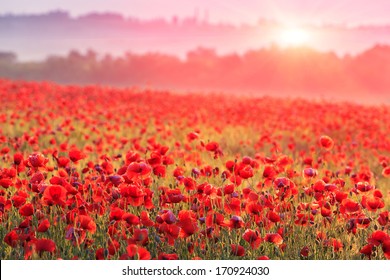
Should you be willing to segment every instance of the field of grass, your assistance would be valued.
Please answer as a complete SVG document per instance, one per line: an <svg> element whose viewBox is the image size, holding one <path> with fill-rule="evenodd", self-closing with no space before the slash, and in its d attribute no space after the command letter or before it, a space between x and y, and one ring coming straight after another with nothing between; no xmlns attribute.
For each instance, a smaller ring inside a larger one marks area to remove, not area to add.
<svg viewBox="0 0 390 280"><path fill-rule="evenodd" d="M390 107L311 101L300 99L257 98L196 93L182 94L149 90L62 86L46 83L16 82L1 80L0 89L0 259L269 259L390 259Z"/></svg>

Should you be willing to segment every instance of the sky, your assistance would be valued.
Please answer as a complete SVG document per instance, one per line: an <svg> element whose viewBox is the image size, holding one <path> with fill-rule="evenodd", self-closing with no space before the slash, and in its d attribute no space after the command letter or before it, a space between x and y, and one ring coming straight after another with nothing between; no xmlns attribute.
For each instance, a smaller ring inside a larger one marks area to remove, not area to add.
<svg viewBox="0 0 390 280"><path fill-rule="evenodd" d="M202 18L207 17L210 22L228 22L236 24L245 23L254 24L261 18L277 21L288 24L343 24L351 26L362 25L379 25L390 24L390 0L256 0L193 0L189 1L179 0L33 0L1 0L0 9L0 14L40 13L56 10L66 10L75 16L92 12L117 12L124 15L146 19L161 17L168 19L175 15L184 17L197 15Z"/></svg>

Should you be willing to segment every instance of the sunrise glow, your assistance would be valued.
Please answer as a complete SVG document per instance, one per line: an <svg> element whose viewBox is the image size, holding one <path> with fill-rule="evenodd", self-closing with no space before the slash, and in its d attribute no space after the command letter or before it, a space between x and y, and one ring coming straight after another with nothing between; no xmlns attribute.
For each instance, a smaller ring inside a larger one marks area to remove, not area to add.
<svg viewBox="0 0 390 280"><path fill-rule="evenodd" d="M302 28L298 27L291 27L283 29L282 29L278 37L280 44L284 46L299 46L304 45L310 42L310 33L306 30Z"/></svg>

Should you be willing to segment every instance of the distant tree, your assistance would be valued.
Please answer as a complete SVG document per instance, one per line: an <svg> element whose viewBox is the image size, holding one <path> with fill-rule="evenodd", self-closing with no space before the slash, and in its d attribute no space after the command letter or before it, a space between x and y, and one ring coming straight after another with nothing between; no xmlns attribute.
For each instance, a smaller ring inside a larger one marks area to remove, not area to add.
<svg viewBox="0 0 390 280"><path fill-rule="evenodd" d="M16 62L17 60L17 55L15 53L9 52L0 52L0 63L5 64L12 64Z"/></svg>

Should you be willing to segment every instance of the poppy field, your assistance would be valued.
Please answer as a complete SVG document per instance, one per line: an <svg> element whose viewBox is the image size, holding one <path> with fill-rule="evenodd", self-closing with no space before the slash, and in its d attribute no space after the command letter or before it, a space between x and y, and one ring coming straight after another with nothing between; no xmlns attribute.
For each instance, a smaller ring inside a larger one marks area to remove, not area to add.
<svg viewBox="0 0 390 280"><path fill-rule="evenodd" d="M0 259L206 259L326 259L390 259L390 107L386 105L363 105L341 102L335 103L313 100L196 93L179 94L172 92L133 88L123 89L93 86L63 86L47 83L0 80Z"/></svg>

